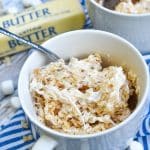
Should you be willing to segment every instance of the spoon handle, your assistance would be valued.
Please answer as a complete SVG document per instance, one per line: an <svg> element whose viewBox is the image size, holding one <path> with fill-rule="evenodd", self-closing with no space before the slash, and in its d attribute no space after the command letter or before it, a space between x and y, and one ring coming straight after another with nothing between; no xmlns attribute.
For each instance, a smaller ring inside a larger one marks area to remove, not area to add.
<svg viewBox="0 0 150 150"><path fill-rule="evenodd" d="M53 61L55 61L59 59L59 58L56 54L49 50L37 44L23 38L5 29L1 27L0 28L0 33L12 38L13 38L21 42L30 46L31 47L35 48L35 49L44 53L49 56L49 58Z"/></svg>

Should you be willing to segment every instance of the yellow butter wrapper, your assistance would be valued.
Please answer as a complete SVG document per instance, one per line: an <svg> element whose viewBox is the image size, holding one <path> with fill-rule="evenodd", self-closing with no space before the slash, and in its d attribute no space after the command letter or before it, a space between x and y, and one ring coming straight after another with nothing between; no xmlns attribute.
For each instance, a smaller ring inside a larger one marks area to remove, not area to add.
<svg viewBox="0 0 150 150"><path fill-rule="evenodd" d="M85 21L85 16L81 6L79 2L79 0L52 0L50 1L45 3L37 6L38 7L32 7L19 14L13 14L4 16L0 18L0 26L8 30L25 38L26 39L39 44L58 34L69 31L83 28ZM0 35L0 57L4 56L18 52L25 50L29 48L27 45L23 44L18 41L5 36L6 35Z"/></svg>

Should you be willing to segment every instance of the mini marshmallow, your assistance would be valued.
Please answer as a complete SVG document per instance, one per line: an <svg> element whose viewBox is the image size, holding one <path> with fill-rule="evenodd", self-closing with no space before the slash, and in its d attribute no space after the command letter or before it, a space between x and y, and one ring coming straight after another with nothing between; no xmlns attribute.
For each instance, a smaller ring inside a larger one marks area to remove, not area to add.
<svg viewBox="0 0 150 150"><path fill-rule="evenodd" d="M35 0L30 2L33 2L31 4L32 6L36 6L42 3L42 1L40 0Z"/></svg>
<svg viewBox="0 0 150 150"><path fill-rule="evenodd" d="M42 1L40 0L32 0L34 1L28 0L23 0L24 5L27 6L36 6L42 3Z"/></svg>
<svg viewBox="0 0 150 150"><path fill-rule="evenodd" d="M144 150L142 145L140 145L142 144L136 141L132 141L129 146L129 150Z"/></svg>
<svg viewBox="0 0 150 150"><path fill-rule="evenodd" d="M18 8L14 7L10 7L12 8L8 8L7 12L11 14L14 14L19 12Z"/></svg>
<svg viewBox="0 0 150 150"><path fill-rule="evenodd" d="M16 109L20 108L21 104L20 103L19 97L11 97L11 100L10 100L12 107L14 107Z"/></svg>
<svg viewBox="0 0 150 150"><path fill-rule="evenodd" d="M5 95L9 95L14 93L14 88L13 81L11 80L8 80L1 82L1 90L4 96Z"/></svg>

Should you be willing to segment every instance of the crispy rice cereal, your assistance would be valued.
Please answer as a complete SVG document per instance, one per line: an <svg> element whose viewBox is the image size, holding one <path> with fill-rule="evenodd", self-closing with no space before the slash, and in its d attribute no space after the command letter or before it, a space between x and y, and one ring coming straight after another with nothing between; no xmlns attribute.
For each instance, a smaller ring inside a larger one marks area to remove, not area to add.
<svg viewBox="0 0 150 150"><path fill-rule="evenodd" d="M104 68L102 66L102 60L100 54L96 53L97 54L91 54L87 58L79 60L76 58L71 58L70 62L67 65L62 59L56 62L52 62L48 65L40 68L35 69L31 75L30 82L30 90L34 99L35 108L39 119L42 122L47 126L58 131L63 132L70 134L88 134L96 132L105 130L114 126L121 122L125 119L130 115L132 111L128 105L128 101L135 91L136 83L136 76L131 72L125 73L122 67L115 66L111 66Z"/></svg>

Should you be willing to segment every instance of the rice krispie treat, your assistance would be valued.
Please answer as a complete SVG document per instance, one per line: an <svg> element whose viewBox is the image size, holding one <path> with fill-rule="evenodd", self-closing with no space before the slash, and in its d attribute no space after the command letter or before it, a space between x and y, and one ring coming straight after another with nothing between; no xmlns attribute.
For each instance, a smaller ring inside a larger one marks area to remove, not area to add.
<svg viewBox="0 0 150 150"><path fill-rule="evenodd" d="M116 6L115 10L119 12L126 13L138 14L145 13L150 13L150 0L121 0L121 2Z"/></svg>
<svg viewBox="0 0 150 150"><path fill-rule="evenodd" d="M116 4L115 5L113 8L114 10L122 13L137 14L146 13L150 13L150 0L113 0L108 3L112 3L112 5ZM101 5L103 5L103 1L105 0L100 0L97 2ZM111 6L111 4L108 5Z"/></svg>
<svg viewBox="0 0 150 150"><path fill-rule="evenodd" d="M34 99L34 103L38 118L42 122L47 126L55 130L66 133L71 134L88 134L97 132L105 130L114 126L121 122L125 119L130 115L132 111L129 106L128 102L131 96L136 93L136 76L131 72L126 73L121 66L111 66L104 68L102 66L102 60L100 54L96 53L88 56L87 58L79 60L76 58L71 58L69 63L67 64L61 59L56 62L52 62L48 65L40 68L35 69L31 75L30 80L30 90L32 95Z"/></svg>

